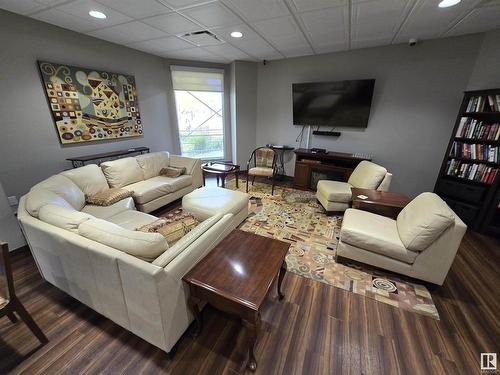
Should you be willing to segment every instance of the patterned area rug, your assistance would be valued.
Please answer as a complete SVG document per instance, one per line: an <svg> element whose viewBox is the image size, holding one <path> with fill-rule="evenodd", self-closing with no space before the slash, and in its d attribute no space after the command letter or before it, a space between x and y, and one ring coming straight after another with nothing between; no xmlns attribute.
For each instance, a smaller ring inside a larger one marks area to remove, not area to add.
<svg viewBox="0 0 500 375"><path fill-rule="evenodd" d="M292 243L286 259L287 270L301 276L312 279L406 310L439 319L439 315L428 290L422 285L414 284L369 268L351 264L340 264L335 261L335 251L342 220L342 216L326 216L323 208L316 200L313 192L299 190L283 187L275 187L275 192L272 197L270 185L256 182L254 186L249 185L250 202L249 217L239 226L242 230ZM235 180L229 180L226 187L235 190ZM239 190L245 192L245 180L240 180Z"/></svg>

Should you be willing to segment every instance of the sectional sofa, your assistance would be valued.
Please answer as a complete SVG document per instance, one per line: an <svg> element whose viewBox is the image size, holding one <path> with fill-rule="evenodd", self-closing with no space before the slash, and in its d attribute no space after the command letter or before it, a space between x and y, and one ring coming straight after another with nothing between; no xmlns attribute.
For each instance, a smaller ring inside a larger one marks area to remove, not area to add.
<svg viewBox="0 0 500 375"><path fill-rule="evenodd" d="M202 222L171 247L160 234L135 231L137 227L154 222L157 218L147 213L190 192L201 184L200 160L167 155L169 153L156 153L133 158L127 158L101 164L101 168L91 165L63 172L37 184L19 201L18 218L37 265L44 279L123 327L168 353L193 319L187 307L188 289L182 280L182 276L246 217L248 197L243 192L238 198L243 201L236 216L223 208L215 211L210 217L204 217ZM109 186L131 189L133 196L107 207L87 205L84 198ZM174 179L157 175L164 165L186 166L187 174Z"/></svg>

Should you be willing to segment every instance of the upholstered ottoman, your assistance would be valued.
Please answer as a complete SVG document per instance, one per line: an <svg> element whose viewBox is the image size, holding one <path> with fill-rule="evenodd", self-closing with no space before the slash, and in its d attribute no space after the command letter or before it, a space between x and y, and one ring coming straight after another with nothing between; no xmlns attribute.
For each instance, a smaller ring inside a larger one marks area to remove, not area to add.
<svg viewBox="0 0 500 375"><path fill-rule="evenodd" d="M202 187L184 196L182 200L182 207L184 211L192 213L200 220L204 220L216 214L233 214L231 224L235 229L248 215L248 205L249 195L245 193L217 187Z"/></svg>

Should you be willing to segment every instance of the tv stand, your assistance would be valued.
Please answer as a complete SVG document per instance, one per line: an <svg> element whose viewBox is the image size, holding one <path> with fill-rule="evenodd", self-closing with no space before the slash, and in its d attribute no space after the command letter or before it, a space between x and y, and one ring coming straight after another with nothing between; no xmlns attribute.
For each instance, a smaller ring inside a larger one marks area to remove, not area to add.
<svg viewBox="0 0 500 375"><path fill-rule="evenodd" d="M351 153L327 152L323 153L313 152L309 149L298 149L293 152L296 154L294 180L294 186L300 189L307 189L316 190L316 185L318 180L325 179L343 181L347 181L355 167L363 160L371 161L372 158L360 156Z"/></svg>

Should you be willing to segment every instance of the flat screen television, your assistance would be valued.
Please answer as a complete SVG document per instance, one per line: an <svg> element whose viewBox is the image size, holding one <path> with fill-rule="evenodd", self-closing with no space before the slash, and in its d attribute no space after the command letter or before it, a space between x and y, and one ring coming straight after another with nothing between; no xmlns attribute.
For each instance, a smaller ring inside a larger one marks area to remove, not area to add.
<svg viewBox="0 0 500 375"><path fill-rule="evenodd" d="M367 79L365 80L355 80L332 82L298 83L292 85L293 97L293 125L302 125L366 128L368 123L374 87L375 83L375 79Z"/></svg>

